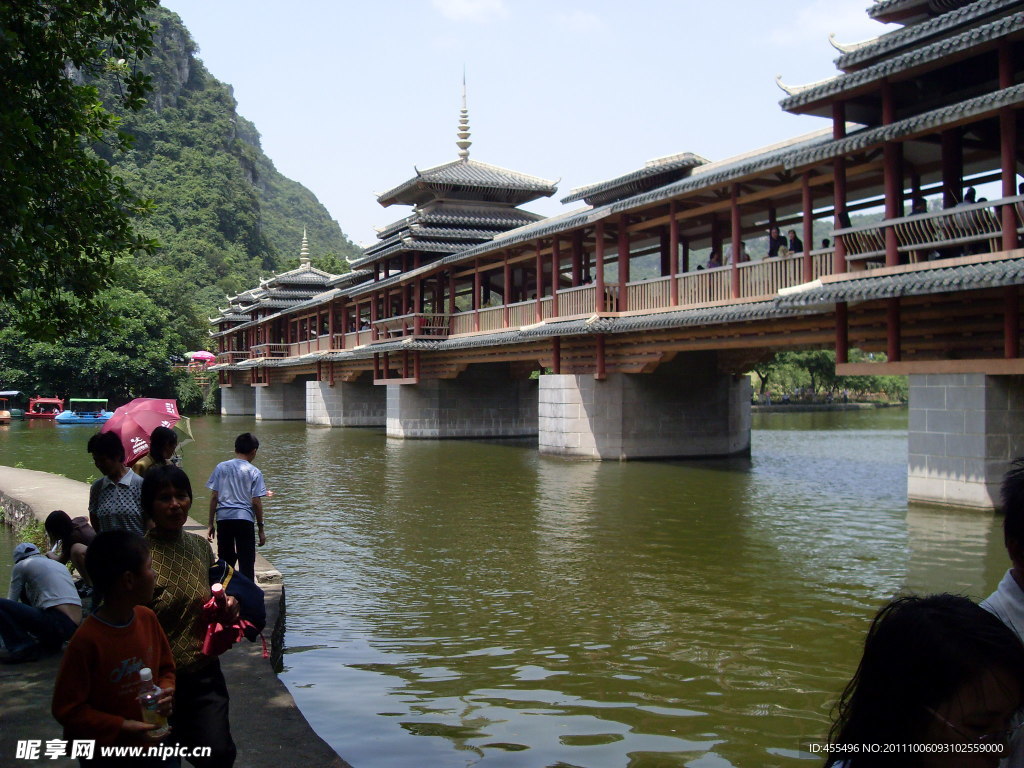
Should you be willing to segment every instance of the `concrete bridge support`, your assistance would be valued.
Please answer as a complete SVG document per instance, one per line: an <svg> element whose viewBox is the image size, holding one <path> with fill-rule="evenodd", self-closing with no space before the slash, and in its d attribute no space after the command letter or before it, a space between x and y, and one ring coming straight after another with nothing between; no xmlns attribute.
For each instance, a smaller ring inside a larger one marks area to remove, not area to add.
<svg viewBox="0 0 1024 768"><path fill-rule="evenodd" d="M306 390L306 380L287 383L280 383L254 387L256 391L255 404L255 415L257 420L305 420Z"/></svg>
<svg viewBox="0 0 1024 768"><path fill-rule="evenodd" d="M1024 376L992 376L981 374L910 374L910 408L908 438L908 500L928 503L989 509L999 507L999 488L1002 478L1013 459L1024 454Z"/></svg>
<svg viewBox="0 0 1024 768"><path fill-rule="evenodd" d="M387 408L386 387L376 386L366 377L367 381L351 382L337 382L332 386L328 382L316 381L306 382L306 420L308 424L322 425L336 427L355 427L384 426L386 422Z"/></svg>
<svg viewBox="0 0 1024 768"><path fill-rule="evenodd" d="M683 354L649 374L609 374L605 381L595 380L592 375L542 375L539 398L539 450L543 454L602 460L750 455L751 391L748 377L718 372L716 353Z"/></svg>
<svg viewBox="0 0 1024 768"><path fill-rule="evenodd" d="M472 365L456 379L426 380L414 385L387 385L387 411L386 432L389 437L412 438L473 438L533 436L537 434L537 381L512 377L508 363Z"/></svg>
<svg viewBox="0 0 1024 768"><path fill-rule="evenodd" d="M256 399L255 389L247 384L220 388L221 402L221 415L228 416L254 415Z"/></svg>

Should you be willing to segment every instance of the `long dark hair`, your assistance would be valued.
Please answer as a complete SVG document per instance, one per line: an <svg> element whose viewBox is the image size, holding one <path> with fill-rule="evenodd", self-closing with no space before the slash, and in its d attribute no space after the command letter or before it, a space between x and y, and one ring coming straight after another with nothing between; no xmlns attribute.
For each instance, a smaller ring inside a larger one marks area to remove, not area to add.
<svg viewBox="0 0 1024 768"><path fill-rule="evenodd" d="M934 716L928 709L937 709L965 685L978 680L985 671L1005 670L1014 680L1024 680L1024 648L1016 635L992 614L961 595L943 594L924 597L910 596L895 599L879 611L868 632L860 665L837 705L838 716L830 732L830 743L842 745L873 743L922 743ZM829 757L826 767L845 760L849 768L916 765L909 754L844 754L836 752Z"/></svg>
<svg viewBox="0 0 1024 768"><path fill-rule="evenodd" d="M150 455L153 459L155 464L165 464L169 462L164 455L168 447L175 448L178 443L178 438L174 430L163 426L158 426L153 431L151 437Z"/></svg>
<svg viewBox="0 0 1024 768"><path fill-rule="evenodd" d="M144 519L150 519L155 497L160 490L168 485L177 490L182 490L186 492L190 500L193 498L191 483L187 475L182 469L170 464L156 464L145 475L141 489L141 506Z"/></svg>

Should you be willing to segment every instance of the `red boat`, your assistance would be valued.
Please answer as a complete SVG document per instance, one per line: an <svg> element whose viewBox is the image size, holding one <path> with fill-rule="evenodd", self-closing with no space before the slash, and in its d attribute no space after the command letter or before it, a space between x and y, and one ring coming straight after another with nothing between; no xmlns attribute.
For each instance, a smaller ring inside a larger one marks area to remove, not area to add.
<svg viewBox="0 0 1024 768"><path fill-rule="evenodd" d="M58 414L64 410L64 400L60 398L35 396L30 398L29 405L25 412L25 419L54 419Z"/></svg>

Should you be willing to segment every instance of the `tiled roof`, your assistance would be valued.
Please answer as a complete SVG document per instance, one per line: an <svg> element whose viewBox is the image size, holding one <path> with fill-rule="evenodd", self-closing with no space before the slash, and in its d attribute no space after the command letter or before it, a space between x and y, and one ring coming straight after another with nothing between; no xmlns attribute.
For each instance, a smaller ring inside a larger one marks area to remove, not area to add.
<svg viewBox="0 0 1024 768"><path fill-rule="evenodd" d="M785 156L784 167L791 169L836 157L945 126L957 120L978 116L1008 106L1016 105L1024 101L1024 83L970 99L882 126L859 131L841 139L802 149Z"/></svg>
<svg viewBox="0 0 1024 768"><path fill-rule="evenodd" d="M612 179L575 189L560 201L564 204L584 199L590 205L599 205L636 194L656 186L661 186L686 174L695 167L706 164L709 160L692 153L682 153L650 161L641 168Z"/></svg>
<svg viewBox="0 0 1024 768"><path fill-rule="evenodd" d="M897 23L907 23L904 17L909 17L910 22L914 23L923 17L946 13L975 1L976 0L876 0L875 4L868 10L869 15L875 19L886 21L890 20L895 14Z"/></svg>
<svg viewBox="0 0 1024 768"><path fill-rule="evenodd" d="M557 188L554 182L472 160L462 159L421 171L417 170L417 175L411 179L379 196L378 201L384 206L404 202L411 204L415 199L403 201L407 194L425 186L460 187L494 190L517 191L528 195L515 195L521 202L553 194Z"/></svg>
<svg viewBox="0 0 1024 768"><path fill-rule="evenodd" d="M311 267L305 269L300 268L276 275L268 280L268 284L272 285L279 284L289 284L324 285L327 281L335 276L315 268Z"/></svg>
<svg viewBox="0 0 1024 768"><path fill-rule="evenodd" d="M458 208L446 205L431 209L418 209L408 216L378 230L377 237L382 240L404 229L417 225L445 225L503 231L540 219L540 215L505 206L492 208L491 210Z"/></svg>
<svg viewBox="0 0 1024 768"><path fill-rule="evenodd" d="M924 295L954 291L965 291L1024 284L1024 259L1005 260L938 268L887 275L872 276L870 272L858 273L858 277L820 284L809 283L807 289L780 296L773 301L777 306L794 308L833 304L837 302L862 302L895 297Z"/></svg>
<svg viewBox="0 0 1024 768"><path fill-rule="evenodd" d="M222 316L210 319L210 324L219 324L225 322L246 322L250 320L249 315L235 314L224 314Z"/></svg>
<svg viewBox="0 0 1024 768"><path fill-rule="evenodd" d="M372 270L360 270L356 269L334 278L328 282L328 286L337 287L344 285L350 285L362 282L372 277Z"/></svg>
<svg viewBox="0 0 1024 768"><path fill-rule="evenodd" d="M1021 0L977 0L959 9L922 23L899 29L883 35L873 42L842 55L835 60L836 67L843 70L859 69L874 60L914 46L919 46L962 25L972 23L1005 9L1009 9L1019 5Z"/></svg>
<svg viewBox="0 0 1024 768"><path fill-rule="evenodd" d="M784 110L791 111L808 104L882 79L912 67L944 59L955 53L998 39L1021 29L1024 24L1024 13L1017 13L910 51L864 69L835 77L817 86L803 90L779 102Z"/></svg>

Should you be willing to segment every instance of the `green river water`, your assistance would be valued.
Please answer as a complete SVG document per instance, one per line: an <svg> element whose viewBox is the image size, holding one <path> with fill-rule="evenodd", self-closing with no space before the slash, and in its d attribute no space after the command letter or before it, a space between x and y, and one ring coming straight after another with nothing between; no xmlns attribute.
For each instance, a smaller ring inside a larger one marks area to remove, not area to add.
<svg viewBox="0 0 1024 768"><path fill-rule="evenodd" d="M831 705L856 665L868 620L881 604L899 591L954 591L981 598L994 588L1006 566L997 517L988 513L907 506L906 499L906 410L865 412L755 415L751 460L608 463L572 462L539 456L529 442L405 441L387 439L381 430L332 429L238 417L192 419L196 441L182 450L196 493L193 516L205 519L208 496L203 486L216 462L230 457L234 435L252 429L263 441L257 460L276 496L266 504L268 544L262 552L284 573L288 605L284 680L313 727L355 768L457 767L706 768L821 765L807 748L827 733ZM58 472L83 481L97 474L84 447L92 428L17 422L0 430L0 463ZM3 533L0 578L6 583L12 540Z"/></svg>

